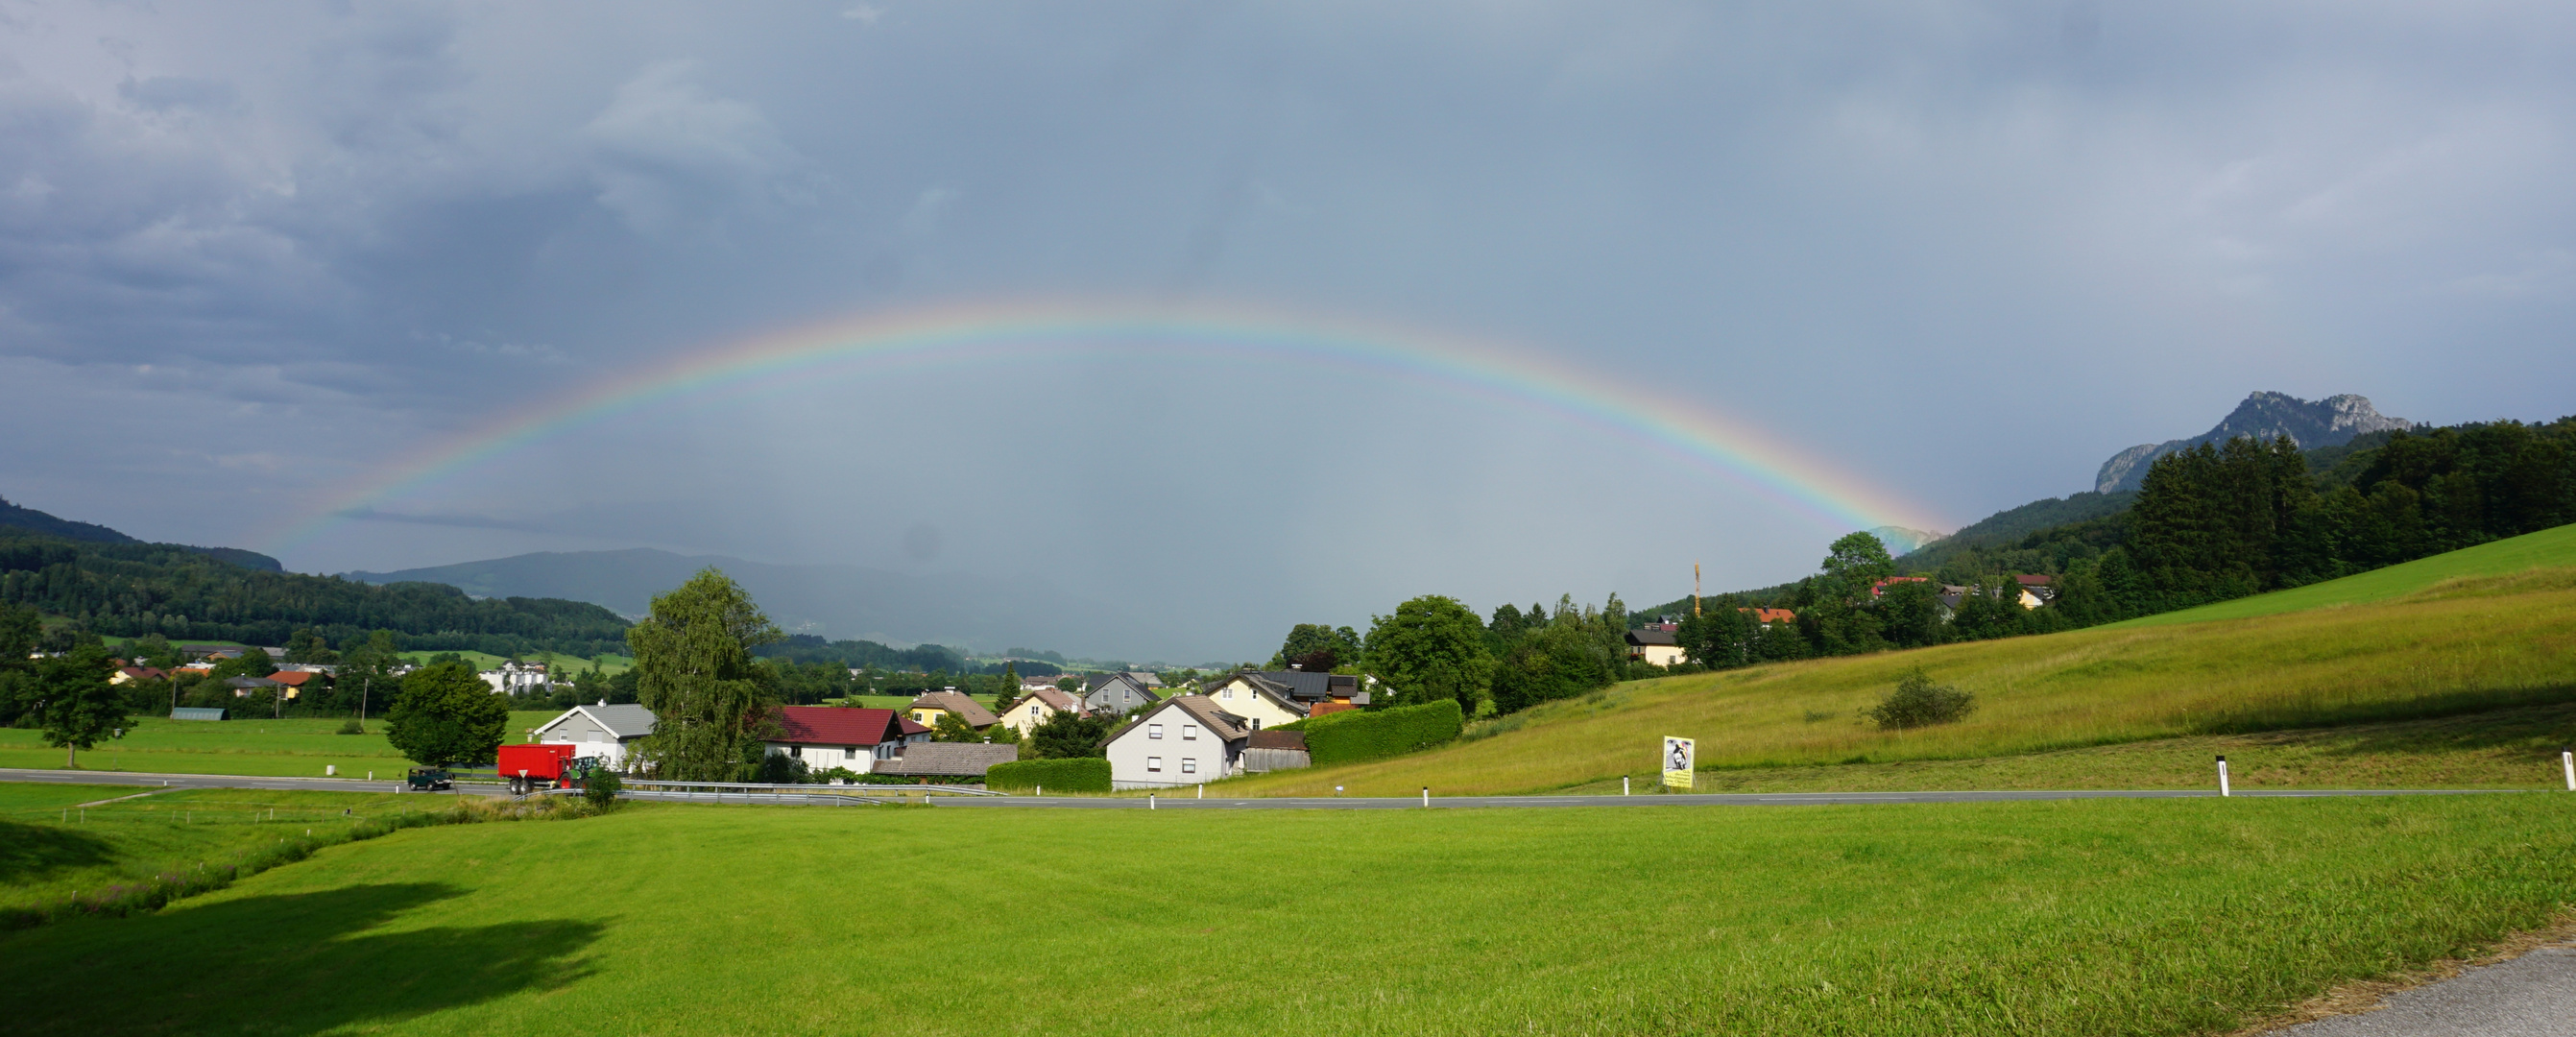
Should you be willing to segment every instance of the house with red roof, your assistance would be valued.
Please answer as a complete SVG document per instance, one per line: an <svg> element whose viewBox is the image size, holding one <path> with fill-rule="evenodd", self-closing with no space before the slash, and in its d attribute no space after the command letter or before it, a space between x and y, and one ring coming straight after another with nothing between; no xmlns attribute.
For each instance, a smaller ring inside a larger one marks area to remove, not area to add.
<svg viewBox="0 0 2576 1037"><path fill-rule="evenodd" d="M1766 631L1774 624L1795 624L1796 616L1793 610L1777 608L1739 608L1738 612L1749 613Z"/></svg>
<svg viewBox="0 0 2576 1037"><path fill-rule="evenodd" d="M812 772L825 772L837 767L861 774L873 773L879 762L903 758L906 746L930 743L932 729L902 716L897 710L814 706L783 706L773 717L780 732L766 743L768 753L801 759Z"/></svg>

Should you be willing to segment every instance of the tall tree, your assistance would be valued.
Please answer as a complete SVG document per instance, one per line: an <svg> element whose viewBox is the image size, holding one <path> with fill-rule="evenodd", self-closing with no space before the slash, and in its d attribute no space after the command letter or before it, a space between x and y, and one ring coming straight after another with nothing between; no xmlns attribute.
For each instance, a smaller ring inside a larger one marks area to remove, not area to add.
<svg viewBox="0 0 2576 1037"><path fill-rule="evenodd" d="M495 693L468 662L448 661L424 666L405 676L388 717L387 740L407 758L425 765L480 765L493 763L507 728L509 697Z"/></svg>
<svg viewBox="0 0 2576 1037"><path fill-rule="evenodd" d="M105 648L94 637L65 654L38 661L34 688L44 703L42 736L48 745L66 748L66 768L76 766L76 753L110 737L113 730L128 723L127 703L110 682L116 666Z"/></svg>
<svg viewBox="0 0 2576 1037"><path fill-rule="evenodd" d="M634 655L638 700L657 716L655 732L639 743L636 757L660 776L674 780L732 781L760 762L762 734L775 700L772 674L751 654L754 647L783 640L782 634L741 586L717 569L709 566L680 587L653 599L649 616L628 630L627 638Z"/></svg>
<svg viewBox="0 0 2576 1037"><path fill-rule="evenodd" d="M1821 600L1860 601L1867 597L1874 582L1895 575L1894 562L1883 541L1869 532L1855 532L1839 538L1829 546L1829 555L1822 561L1823 585L1817 588Z"/></svg>
<svg viewBox="0 0 2576 1037"><path fill-rule="evenodd" d="M1426 595L1401 603L1393 615L1373 617L1364 652L1367 669L1394 690L1400 704L1413 705L1454 697L1470 717L1490 686L1494 660L1487 652L1483 624L1462 604L1446 596Z"/></svg>
<svg viewBox="0 0 2576 1037"><path fill-rule="evenodd" d="M0 724L12 724L38 700L34 688L34 664L30 657L42 637L41 614L37 609L0 603Z"/></svg>

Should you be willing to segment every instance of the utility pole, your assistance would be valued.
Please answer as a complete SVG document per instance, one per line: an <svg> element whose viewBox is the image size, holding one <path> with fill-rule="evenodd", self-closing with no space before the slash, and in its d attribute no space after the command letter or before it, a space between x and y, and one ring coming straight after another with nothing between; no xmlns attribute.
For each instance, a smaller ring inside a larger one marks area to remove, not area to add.
<svg viewBox="0 0 2576 1037"><path fill-rule="evenodd" d="M1700 617L1701 613L1700 595L1701 591L1701 578L1700 563L1694 561L1694 570L1693 613L1694 618Z"/></svg>

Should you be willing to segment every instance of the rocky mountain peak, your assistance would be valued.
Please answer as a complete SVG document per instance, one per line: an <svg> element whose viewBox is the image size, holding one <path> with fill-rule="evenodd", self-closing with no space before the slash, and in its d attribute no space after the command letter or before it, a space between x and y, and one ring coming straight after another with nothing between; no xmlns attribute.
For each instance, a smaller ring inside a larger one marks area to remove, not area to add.
<svg viewBox="0 0 2576 1037"><path fill-rule="evenodd" d="M2346 393L2311 402L2278 392L2258 391L2250 394L2237 408L2206 433L2194 437L2132 447L2113 456L2097 471L2096 492L2137 489L2155 458L2205 443L2223 442L2243 435L2263 439L2287 437L2304 449L2341 445L2364 433L2416 427L2413 421L2381 415L2366 397Z"/></svg>

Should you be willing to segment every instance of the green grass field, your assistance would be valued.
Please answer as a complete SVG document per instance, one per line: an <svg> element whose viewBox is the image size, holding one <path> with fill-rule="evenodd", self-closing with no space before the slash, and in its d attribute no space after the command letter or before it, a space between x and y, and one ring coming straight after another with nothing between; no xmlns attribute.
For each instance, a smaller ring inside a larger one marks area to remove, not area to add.
<svg viewBox="0 0 2576 1037"><path fill-rule="evenodd" d="M61 785L0 783L0 910L56 901L118 883L132 884L158 874L223 860L247 849L318 827L340 826L381 812L416 808L416 801L439 803L442 799L363 794L245 790L179 790L160 792L128 786ZM117 801L79 810L75 805L108 800Z"/></svg>
<svg viewBox="0 0 2576 1037"><path fill-rule="evenodd" d="M1343 784L1354 794L1408 794L1423 786L1456 795L1562 790L1656 773L1655 750L1664 734L1697 738L1699 766L1721 770L1987 758L2203 735L2385 722L2576 700L2576 674L2565 663L2576 650L2576 568L2444 582L2389 600L2262 616L2135 628L2105 628L1645 681L1539 707L1470 729L1472 740L1434 751L1361 765L1276 773L1228 782L1230 795L1317 794ZM1859 715L1915 666L1979 696L1976 711L1960 723L1904 732L1880 732Z"/></svg>
<svg viewBox="0 0 2576 1037"><path fill-rule="evenodd" d="M2453 956L2552 921L2576 883L2576 810L2556 795L2507 794L2377 801L2192 800L1743 809L1136 812L646 806L591 820L427 828L341 846L144 917L68 921L0 936L12 979L0 992L12 1033L1000 1033L2181 1034L2223 1032L2338 984ZM215 964L256 968L257 983L214 981Z"/></svg>
<svg viewBox="0 0 2576 1037"><path fill-rule="evenodd" d="M2384 601L2428 591L2447 581L2508 577L2536 569L2561 569L2576 565L2576 525L2568 525L2392 566L2328 582L2126 621L2114 627L2141 627L2249 617Z"/></svg>
<svg viewBox="0 0 2576 1037"><path fill-rule="evenodd" d="M321 777L327 766L335 766L342 777L363 777L372 769L381 779L399 776L411 765L387 744L381 720L368 720L365 735L338 735L343 719L230 720L219 722L174 721L163 717L137 718L125 736L79 754L78 763L85 770ZM45 746L38 730L0 729L0 768L62 768L64 751Z"/></svg>

